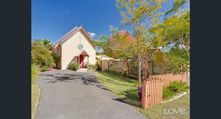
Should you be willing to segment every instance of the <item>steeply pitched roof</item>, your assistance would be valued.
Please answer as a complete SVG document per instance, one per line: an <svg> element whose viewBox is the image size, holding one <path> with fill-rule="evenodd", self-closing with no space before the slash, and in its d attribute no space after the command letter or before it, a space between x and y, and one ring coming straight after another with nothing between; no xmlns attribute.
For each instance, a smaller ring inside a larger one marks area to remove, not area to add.
<svg viewBox="0 0 221 119"><path fill-rule="evenodd" d="M81 27L75 27L68 32L58 40L58 41L54 46L58 45L58 44L62 45L63 44L68 40L79 31L82 30L85 35L88 39L87 38L88 42L93 46L94 49L96 47L94 43L93 44L93 40L92 37L87 33L89 32L85 32L87 31L82 27L84 26L79 26Z"/></svg>

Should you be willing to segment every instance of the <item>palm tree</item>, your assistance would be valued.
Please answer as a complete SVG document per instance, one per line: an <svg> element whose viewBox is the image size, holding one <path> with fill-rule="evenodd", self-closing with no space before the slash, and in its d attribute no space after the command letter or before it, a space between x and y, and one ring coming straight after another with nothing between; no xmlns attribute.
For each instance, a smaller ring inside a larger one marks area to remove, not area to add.
<svg viewBox="0 0 221 119"><path fill-rule="evenodd" d="M48 48L50 50L52 48L52 44L50 40L46 39L45 39L43 40L42 41L44 46Z"/></svg>

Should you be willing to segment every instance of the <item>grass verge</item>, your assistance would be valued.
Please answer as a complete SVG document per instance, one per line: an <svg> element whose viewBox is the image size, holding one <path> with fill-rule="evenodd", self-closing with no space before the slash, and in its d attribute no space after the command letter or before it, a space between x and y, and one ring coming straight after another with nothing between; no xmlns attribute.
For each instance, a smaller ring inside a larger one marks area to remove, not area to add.
<svg viewBox="0 0 221 119"><path fill-rule="evenodd" d="M190 97L189 93L184 96L178 99L167 103L156 105L148 109L140 109L141 112L146 116L151 119L190 119Z"/></svg>
<svg viewBox="0 0 221 119"><path fill-rule="evenodd" d="M39 72L39 66L35 64L32 64L31 67L31 100L32 98L31 103L31 111L32 119L35 119L35 116L36 112L39 99L40 93L40 89L36 83L37 76Z"/></svg>
<svg viewBox="0 0 221 119"><path fill-rule="evenodd" d="M35 117L36 112L39 99L40 94L40 90L37 84L36 83L32 83L32 98L31 96L32 100L32 106L31 104L32 108L32 119L36 118Z"/></svg>
<svg viewBox="0 0 221 119"><path fill-rule="evenodd" d="M129 104L134 106L142 113L147 117L150 119L189 119L189 110L190 105L189 94L178 99L167 103L156 105L148 109L144 109L140 108L140 103L139 98L137 94L137 81L125 76L122 76L118 74L110 72L98 72L97 71L96 76L99 82L114 93L119 97L119 101L122 101ZM184 109L184 113L180 114L175 114L180 108L182 112ZM170 111L173 110L174 112L174 114L168 114L164 113L165 112Z"/></svg>

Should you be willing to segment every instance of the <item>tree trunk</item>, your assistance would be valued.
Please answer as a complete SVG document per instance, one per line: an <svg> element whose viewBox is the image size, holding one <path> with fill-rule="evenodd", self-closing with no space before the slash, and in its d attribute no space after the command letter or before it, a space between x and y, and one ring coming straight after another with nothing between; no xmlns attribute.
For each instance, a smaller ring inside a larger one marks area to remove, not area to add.
<svg viewBox="0 0 221 119"><path fill-rule="evenodd" d="M139 54L138 56L138 82L139 80L138 84L139 82L138 87L142 86L141 85L141 58Z"/></svg>
<svg viewBox="0 0 221 119"><path fill-rule="evenodd" d="M124 75L126 73L128 76L128 63L127 59L123 59L123 66L124 64L123 69L121 74Z"/></svg>
<svg viewBox="0 0 221 119"><path fill-rule="evenodd" d="M142 84L141 80L142 82L141 77L141 59L140 50L139 43L139 39L135 39L137 40L137 49L138 63L138 88L141 87ZM137 25L135 25L134 30L136 33L136 29ZM135 37L137 35L135 32Z"/></svg>
<svg viewBox="0 0 221 119"><path fill-rule="evenodd" d="M187 59L190 63L190 58L189 47L189 43L187 44L186 45L184 41L183 36L180 38L179 39L181 40L182 44L185 44L185 46L186 47L181 47L186 51L187 55ZM190 85L190 79L189 70L190 66L189 68L190 64L188 64L186 72L186 76L188 81L188 85Z"/></svg>

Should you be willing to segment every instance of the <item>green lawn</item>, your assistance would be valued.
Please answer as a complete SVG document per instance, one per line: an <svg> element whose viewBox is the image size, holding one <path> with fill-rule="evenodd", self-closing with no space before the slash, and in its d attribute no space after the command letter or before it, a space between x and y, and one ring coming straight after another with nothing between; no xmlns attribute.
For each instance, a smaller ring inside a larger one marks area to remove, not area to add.
<svg viewBox="0 0 221 119"><path fill-rule="evenodd" d="M118 96L120 101L123 101L131 105L132 105L147 117L150 119L172 119L170 118L177 119L189 119L189 107L190 105L189 94L183 97L168 103L157 105L154 106L148 109L143 110L145 109L140 108L140 102L137 93L137 81L129 78L125 76L122 76L118 74L109 72L97 72L96 75L98 79L98 81L102 83L103 85L114 93ZM185 114L169 114L165 113L164 115L164 110L166 113L169 109L169 111L174 110L178 111L179 109L184 110L185 110Z"/></svg>
<svg viewBox="0 0 221 119"><path fill-rule="evenodd" d="M32 106L31 104L32 108L32 119L36 118L35 117L35 113L36 113L37 106L39 99L40 94L40 90L38 86L34 81L31 86L32 86L32 98L31 96L32 100Z"/></svg>
<svg viewBox="0 0 221 119"><path fill-rule="evenodd" d="M139 97L137 95L137 81L129 78L128 77L119 75L115 73L109 72L97 72L96 74L96 78L97 76L99 82L100 82L106 87L113 92L119 97L119 100L123 101L135 106L140 106Z"/></svg>

